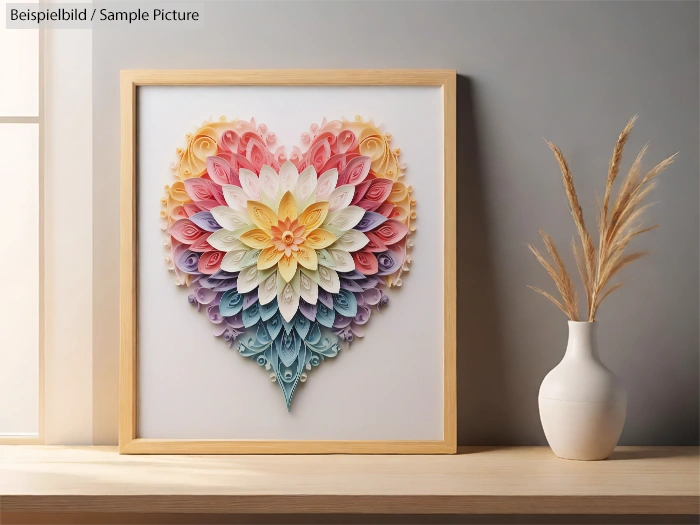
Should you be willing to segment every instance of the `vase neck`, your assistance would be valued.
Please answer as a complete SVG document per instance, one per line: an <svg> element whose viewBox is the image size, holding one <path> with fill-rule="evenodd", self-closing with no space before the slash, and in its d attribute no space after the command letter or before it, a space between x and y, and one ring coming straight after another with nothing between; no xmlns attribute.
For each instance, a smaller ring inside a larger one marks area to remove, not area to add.
<svg viewBox="0 0 700 525"><path fill-rule="evenodd" d="M569 321L569 335L567 348L565 357L584 358L592 358L599 361L597 339L597 323L593 322L579 322Z"/></svg>

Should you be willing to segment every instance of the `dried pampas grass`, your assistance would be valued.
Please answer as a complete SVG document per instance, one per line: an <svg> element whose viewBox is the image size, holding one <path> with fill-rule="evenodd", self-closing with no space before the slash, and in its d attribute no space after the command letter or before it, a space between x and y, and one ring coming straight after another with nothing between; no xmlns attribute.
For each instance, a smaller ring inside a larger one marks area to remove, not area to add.
<svg viewBox="0 0 700 525"><path fill-rule="evenodd" d="M560 149L546 140L558 163L579 240L572 239L572 248L587 300L587 320L593 322L602 301L625 283L612 284L611 280L624 268L632 262L644 256L647 252L625 253L632 238L658 227L644 227L641 218L650 205L641 203L659 182L655 178L672 163L676 154L666 159L644 174L640 168L647 146L642 149L622 181L616 197L611 204L613 188L620 171L623 151L636 120L636 115L629 122L617 140L609 166L603 200L599 205L597 217L597 227L599 238L597 252L590 233L587 228L568 164ZM532 244L527 245L553 280L561 297L561 302L547 292L537 287L529 287L543 295L559 307L573 321L579 321L577 293L574 284L552 239L540 228L540 233L552 263L547 260Z"/></svg>

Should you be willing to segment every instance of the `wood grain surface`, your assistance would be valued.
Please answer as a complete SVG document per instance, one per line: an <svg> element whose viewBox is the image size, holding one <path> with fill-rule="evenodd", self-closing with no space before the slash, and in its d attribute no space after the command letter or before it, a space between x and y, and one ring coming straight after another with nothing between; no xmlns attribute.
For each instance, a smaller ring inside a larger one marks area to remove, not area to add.
<svg viewBox="0 0 700 525"><path fill-rule="evenodd" d="M0 512L5 515L60 513L193 514L380 514L422 515L509 514L642 514L691 515L700 513L700 473L697 447L620 447L607 461L583 462L560 460L546 447L490 448L460 448L457 455L435 456L356 456L340 455L318 456L120 456L116 447L71 447L1 446L0 451Z"/></svg>

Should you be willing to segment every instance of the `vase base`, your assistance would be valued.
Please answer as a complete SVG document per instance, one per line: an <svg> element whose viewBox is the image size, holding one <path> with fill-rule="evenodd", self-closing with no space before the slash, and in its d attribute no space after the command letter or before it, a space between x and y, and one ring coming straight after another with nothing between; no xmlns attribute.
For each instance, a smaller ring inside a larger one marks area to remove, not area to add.
<svg viewBox="0 0 700 525"><path fill-rule="evenodd" d="M603 460L610 456L617 444L624 425L626 409L626 401L606 403L591 403L573 402L551 399L539 398L540 415L546 438L555 455L563 459L583 461Z"/></svg>

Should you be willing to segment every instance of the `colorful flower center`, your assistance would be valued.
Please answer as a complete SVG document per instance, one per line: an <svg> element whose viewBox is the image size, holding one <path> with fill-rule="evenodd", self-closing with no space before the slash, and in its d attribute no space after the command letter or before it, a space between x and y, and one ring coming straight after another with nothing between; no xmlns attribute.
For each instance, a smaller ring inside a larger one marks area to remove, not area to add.
<svg viewBox="0 0 700 525"><path fill-rule="evenodd" d="M282 235L282 239L284 243L289 245L293 243L295 238L293 233L291 231L287 230Z"/></svg>

